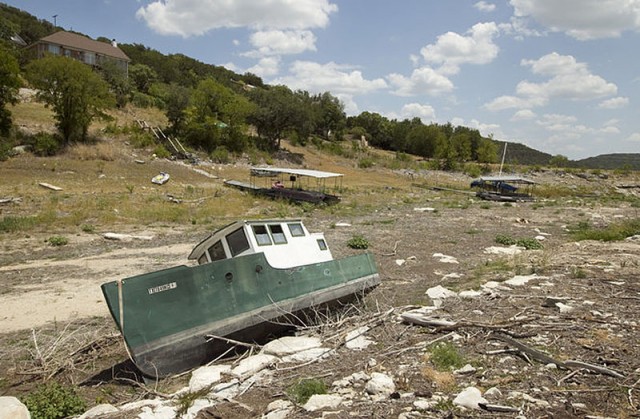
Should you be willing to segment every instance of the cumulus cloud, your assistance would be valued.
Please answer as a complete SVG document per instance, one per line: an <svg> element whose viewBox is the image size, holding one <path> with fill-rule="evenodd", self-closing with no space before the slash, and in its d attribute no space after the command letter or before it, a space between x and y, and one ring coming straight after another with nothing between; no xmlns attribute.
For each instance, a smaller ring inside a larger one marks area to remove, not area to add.
<svg viewBox="0 0 640 419"><path fill-rule="evenodd" d="M408 103L403 106L401 110L401 114L404 119L411 119L416 117L420 118L423 123L427 124L431 122L436 120L435 111L431 105L427 105L418 103Z"/></svg>
<svg viewBox="0 0 640 419"><path fill-rule="evenodd" d="M495 111L514 108L524 109L546 105L552 99L558 98L569 100L589 100L617 94L617 86L590 72L586 64L577 62L574 57L561 55L554 52L546 55L537 60L523 60L521 64L526 67L530 67L533 74L548 77L548 81L540 82L520 81L516 87L516 95L510 96L501 96L486 104L485 108Z"/></svg>
<svg viewBox="0 0 640 419"><path fill-rule="evenodd" d="M476 3L475 2L474 6L476 9L482 12L490 12L494 11L496 7L495 4L488 3L484 1L480 1Z"/></svg>
<svg viewBox="0 0 640 419"><path fill-rule="evenodd" d="M514 16L518 18L525 18L534 20L551 31L562 32L578 40L617 37L625 30L640 31L640 0L509 0L514 9Z"/></svg>
<svg viewBox="0 0 640 419"><path fill-rule="evenodd" d="M166 35L179 35L185 37L201 35L211 30L222 28L230 28L245 27L255 30L304 30L314 28L325 28L329 22L329 16L338 10L337 6L328 0L273 0L260 2L252 0L156 0L138 9L136 16L147 24L155 32Z"/></svg>
<svg viewBox="0 0 640 419"><path fill-rule="evenodd" d="M487 64L493 61L498 54L499 48L494 42L494 37L498 36L499 30L495 23L491 22L489 23L479 23L475 25L464 35L453 32L448 32L438 37L436 43L428 45L422 48L421 54L426 62L435 65L441 65L439 72L443 74L458 74L460 65L465 64Z"/></svg>
<svg viewBox="0 0 640 419"><path fill-rule="evenodd" d="M272 81L273 84L283 84L288 86L293 89L300 89L318 93L329 91L333 94L367 94L378 90L387 88L387 83L381 78L370 80L365 79L360 71L350 66L341 65L331 62L324 64L306 61L295 61L289 69L289 75L277 79Z"/></svg>
<svg viewBox="0 0 640 419"><path fill-rule="evenodd" d="M640 143L640 133L634 133L625 138L625 141L629 142Z"/></svg>
<svg viewBox="0 0 640 419"><path fill-rule="evenodd" d="M518 111L511 117L510 121L520 121L531 120L537 117L536 113L529 109L522 109Z"/></svg>
<svg viewBox="0 0 640 419"><path fill-rule="evenodd" d="M625 97L616 97L614 98L608 99L602 102L598 105L599 108L604 109L618 109L627 106L629 102L629 99Z"/></svg>
<svg viewBox="0 0 640 419"><path fill-rule="evenodd" d="M446 77L438 73L433 69L429 67L423 67L414 69L410 77L395 73L388 75L387 78L394 91L393 93L399 96L430 95L437 95L452 91L454 87L453 83Z"/></svg>
<svg viewBox="0 0 640 419"><path fill-rule="evenodd" d="M257 64L247 70L249 72L257 75L263 78L275 76L279 73L280 61L278 57L265 57L260 59Z"/></svg>
<svg viewBox="0 0 640 419"><path fill-rule="evenodd" d="M255 49L241 55L253 58L257 58L267 56L279 55L298 54L308 50L315 51L316 49L315 45L316 39L315 35L310 31L292 31L273 30L269 31L260 31L253 33L250 37L250 43Z"/></svg>

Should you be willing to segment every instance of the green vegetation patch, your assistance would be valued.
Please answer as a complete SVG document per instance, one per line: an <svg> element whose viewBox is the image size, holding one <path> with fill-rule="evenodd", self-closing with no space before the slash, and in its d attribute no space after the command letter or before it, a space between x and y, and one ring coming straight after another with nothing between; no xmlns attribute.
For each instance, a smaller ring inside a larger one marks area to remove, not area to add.
<svg viewBox="0 0 640 419"><path fill-rule="evenodd" d="M296 404L305 404L314 394L326 394L327 391L326 384L322 381L318 379L303 379L288 388L287 394Z"/></svg>
<svg viewBox="0 0 640 419"><path fill-rule="evenodd" d="M28 409L31 414L31 419L53 419L64 418L80 414L84 412L86 408L86 403L75 391L72 387L64 386L55 382L38 386L34 391L23 398L22 401Z"/></svg>
<svg viewBox="0 0 640 419"><path fill-rule="evenodd" d="M496 243L508 246L516 245L517 246L523 247L528 250L536 250L543 249L543 246L541 242L534 238L521 238L515 239L509 236L500 234L496 236L495 241Z"/></svg>
<svg viewBox="0 0 640 419"><path fill-rule="evenodd" d="M347 246L353 249L368 249L369 245L370 245L368 240L364 237L361 235L354 235L352 238L347 241Z"/></svg>
<svg viewBox="0 0 640 419"><path fill-rule="evenodd" d="M592 226L589 222L586 221L580 222L576 225L570 228L570 234L576 241L589 240L595 240L608 242L611 241L620 241L632 236L640 235L640 218L636 218L622 221L618 223L614 223L602 228Z"/></svg>
<svg viewBox="0 0 640 419"><path fill-rule="evenodd" d="M459 368L465 365L465 360L459 352L457 347L452 343L447 342L443 343L439 343L434 345L429 348L430 354L430 360L438 371L449 371L455 368Z"/></svg>

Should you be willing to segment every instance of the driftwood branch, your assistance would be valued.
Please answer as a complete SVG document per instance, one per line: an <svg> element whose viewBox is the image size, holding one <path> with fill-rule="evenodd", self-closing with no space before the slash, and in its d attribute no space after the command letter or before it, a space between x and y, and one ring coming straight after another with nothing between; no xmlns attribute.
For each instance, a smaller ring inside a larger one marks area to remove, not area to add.
<svg viewBox="0 0 640 419"><path fill-rule="evenodd" d="M205 336L207 342L209 342L213 340L220 340L233 345L241 346L246 347L252 349L258 349L261 347L260 345L247 343L231 339L219 336L209 334Z"/></svg>

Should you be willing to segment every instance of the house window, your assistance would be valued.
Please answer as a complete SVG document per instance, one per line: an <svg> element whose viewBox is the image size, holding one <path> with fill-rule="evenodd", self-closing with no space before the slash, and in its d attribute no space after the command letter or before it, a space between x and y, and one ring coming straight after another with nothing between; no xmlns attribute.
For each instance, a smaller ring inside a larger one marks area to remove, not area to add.
<svg viewBox="0 0 640 419"><path fill-rule="evenodd" d="M289 229L292 236L295 237L300 237L305 235L304 231L301 224L299 223L290 223L292 224L288 224Z"/></svg>
<svg viewBox="0 0 640 419"><path fill-rule="evenodd" d="M250 248L248 241L243 228L239 228L226 236L227 243L230 249L232 256L236 256Z"/></svg>
<svg viewBox="0 0 640 419"><path fill-rule="evenodd" d="M226 258L226 255L221 241L218 241L212 245L208 250L210 258L212 262L215 261L222 260Z"/></svg>
<svg viewBox="0 0 640 419"><path fill-rule="evenodd" d="M84 52L83 55L84 55L83 60L86 64L93 65L97 64L96 63L96 60L95 53L89 52Z"/></svg>
<svg viewBox="0 0 640 419"><path fill-rule="evenodd" d="M253 231L258 245L270 245L272 244L271 239L268 233L267 229L265 225L254 225L253 227Z"/></svg>
<svg viewBox="0 0 640 419"><path fill-rule="evenodd" d="M327 246L325 240L323 239L317 239L318 247L319 245L320 250L324 251L327 250Z"/></svg>
<svg viewBox="0 0 640 419"><path fill-rule="evenodd" d="M60 47L57 45L49 44L47 48L47 50L48 52L56 55L60 55Z"/></svg>
<svg viewBox="0 0 640 419"><path fill-rule="evenodd" d="M286 244L287 242L284 232L281 225L277 224L275 225L269 225L269 229L271 233L271 235L275 244Z"/></svg>

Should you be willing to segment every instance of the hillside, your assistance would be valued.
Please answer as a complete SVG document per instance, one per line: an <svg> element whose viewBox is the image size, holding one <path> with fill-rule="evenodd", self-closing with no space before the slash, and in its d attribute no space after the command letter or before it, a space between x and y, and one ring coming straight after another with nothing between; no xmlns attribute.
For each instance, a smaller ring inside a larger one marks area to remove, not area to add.
<svg viewBox="0 0 640 419"><path fill-rule="evenodd" d="M571 167L588 168L596 168L612 170L619 169L640 170L640 153L616 153L614 154L606 154L575 161L571 163Z"/></svg>

